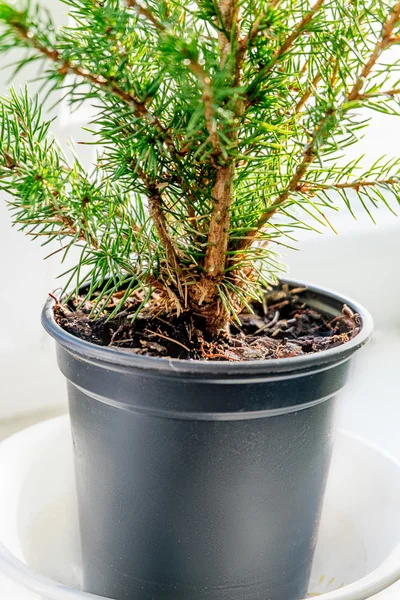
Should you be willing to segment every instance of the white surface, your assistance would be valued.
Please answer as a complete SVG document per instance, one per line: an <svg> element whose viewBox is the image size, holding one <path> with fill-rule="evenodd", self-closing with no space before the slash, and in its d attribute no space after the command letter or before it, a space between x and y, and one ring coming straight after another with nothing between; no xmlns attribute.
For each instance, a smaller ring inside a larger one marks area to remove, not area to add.
<svg viewBox="0 0 400 600"><path fill-rule="evenodd" d="M11 553L28 564L32 572L0 548L0 568L10 576L32 590L38 590L49 600L88 598L87 594L73 594L61 586L41 578L43 576L73 587L80 585L81 569L71 442L68 417L61 417L32 427L12 437L0 446L0 480L7 480L7 484L0 492L0 538ZM400 578L400 464L367 443L350 435L341 433L338 437L329 480L310 588L312 594L324 594L324 600L362 600ZM24 597L20 588L18 598L29 600L35 597L28 591ZM371 489L371 480L376 483Z"/></svg>

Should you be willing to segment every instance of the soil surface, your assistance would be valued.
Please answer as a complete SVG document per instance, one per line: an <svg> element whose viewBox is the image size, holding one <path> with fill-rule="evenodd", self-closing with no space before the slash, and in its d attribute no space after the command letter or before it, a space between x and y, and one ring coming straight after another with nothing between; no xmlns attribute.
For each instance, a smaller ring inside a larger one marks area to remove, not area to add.
<svg viewBox="0 0 400 600"><path fill-rule="evenodd" d="M216 340L210 340L202 330L201 324L188 314L173 317L163 314L133 318L140 304L140 299L130 298L125 306L125 310L114 317L109 317L118 299L113 300L103 311L102 316L95 319L88 317L94 305L89 301L80 306L82 299L76 298L63 305L57 303L54 309L56 321L64 329L77 337L98 345L112 347L147 356L198 360L239 361L284 358L326 350L342 344L351 339L359 332L361 324L358 315L353 313L347 306L343 307L342 315L333 319L307 306L302 298L305 288L290 289L287 285L266 294L264 303L252 306L254 313L245 312L240 315L240 325L234 321L231 326L230 336Z"/></svg>

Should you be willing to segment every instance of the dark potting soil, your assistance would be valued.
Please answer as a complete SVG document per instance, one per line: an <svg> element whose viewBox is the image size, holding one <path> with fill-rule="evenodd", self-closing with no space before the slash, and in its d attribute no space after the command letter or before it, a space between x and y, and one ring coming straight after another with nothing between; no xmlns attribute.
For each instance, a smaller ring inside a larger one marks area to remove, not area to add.
<svg viewBox="0 0 400 600"><path fill-rule="evenodd" d="M305 288L290 289L285 285L280 289L266 293L264 303L251 305L254 313L244 312L239 316L240 324L233 322L230 329L230 336L212 340L204 333L200 324L190 313L174 317L164 314L133 318L140 304L140 299L133 297L128 300L123 311L114 317L108 318L118 301L118 296L104 308L101 316L94 319L89 316L94 304L87 301L81 306L82 298L71 299L67 304L57 303L54 309L56 321L65 330L77 337L97 345L116 348L146 356L198 360L239 361L284 358L323 351L340 345L351 339L359 332L361 324L358 315L353 313L347 306L343 307L342 315L333 319L307 306L302 297Z"/></svg>

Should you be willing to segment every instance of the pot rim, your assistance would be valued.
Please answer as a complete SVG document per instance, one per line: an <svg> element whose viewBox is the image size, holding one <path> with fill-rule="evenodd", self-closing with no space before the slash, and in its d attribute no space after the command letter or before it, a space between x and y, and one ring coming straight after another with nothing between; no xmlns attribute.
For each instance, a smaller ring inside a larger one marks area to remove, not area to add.
<svg viewBox="0 0 400 600"><path fill-rule="evenodd" d="M307 284L301 281L285 279L280 281L295 287L306 287L308 292L326 301L330 301L338 305L348 305L352 311L360 316L362 324L360 331L354 338L337 347L322 351L288 358L279 358L236 362L206 361L199 361L188 359L175 359L159 357L148 357L124 350L106 346L100 346L81 339L71 334L60 327L55 320L53 309L55 305L55 301L53 297L48 298L42 311L42 324L45 330L66 350L77 357L90 362L99 363L131 368L173 373L189 373L200 376L205 374L222 375L236 375L241 373L270 375L282 373L293 373L305 370L318 370L342 363L349 359L363 346L370 340L373 330L373 319L369 312L360 304L345 296L340 295L323 287Z"/></svg>

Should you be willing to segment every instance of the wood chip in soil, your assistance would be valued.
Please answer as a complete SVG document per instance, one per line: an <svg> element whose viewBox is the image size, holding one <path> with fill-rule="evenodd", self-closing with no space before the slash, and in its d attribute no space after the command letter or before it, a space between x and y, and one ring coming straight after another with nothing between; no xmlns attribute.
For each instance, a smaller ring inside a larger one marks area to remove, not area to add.
<svg viewBox="0 0 400 600"><path fill-rule="evenodd" d="M145 356L197 360L235 361L266 360L276 358L285 358L323 351L340 345L352 339L361 329L360 317L344 305L342 314L333 319L307 306L302 297L303 289L291 289L285 287L265 294L265 303L252 305L254 313L245 312L239 316L240 324L232 323L229 337L212 340L204 333L202 321L187 313L175 318L165 314L147 316L143 314L133 320L141 299L130 298L123 311L110 319L110 315L115 306L112 300L102 311L101 316L95 319L90 316L93 306L92 302L87 301L82 304L82 298L73 299L66 304L56 304L54 311L57 323L64 329L79 338L97 345L111 347Z"/></svg>

